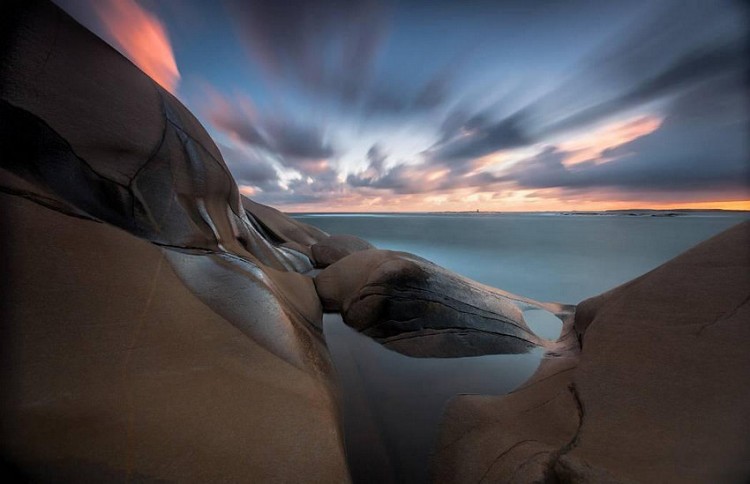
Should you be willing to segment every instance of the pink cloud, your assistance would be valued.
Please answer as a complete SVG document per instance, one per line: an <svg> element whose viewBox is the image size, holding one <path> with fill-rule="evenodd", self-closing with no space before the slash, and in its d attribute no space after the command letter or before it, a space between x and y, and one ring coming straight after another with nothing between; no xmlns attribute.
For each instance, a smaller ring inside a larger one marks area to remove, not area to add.
<svg viewBox="0 0 750 484"><path fill-rule="evenodd" d="M601 156L606 150L614 148L654 132L661 126L663 119L653 115L645 115L632 119L611 123L603 126L590 133L567 140L559 145L560 149L569 153L564 162L568 166L587 161L595 160L599 162L608 161Z"/></svg>
<svg viewBox="0 0 750 484"><path fill-rule="evenodd" d="M175 60L171 44L166 29L160 20L153 14L143 8L134 0L96 0L91 3L109 35L121 52L153 79L169 91L175 93L180 79L180 75Z"/></svg>

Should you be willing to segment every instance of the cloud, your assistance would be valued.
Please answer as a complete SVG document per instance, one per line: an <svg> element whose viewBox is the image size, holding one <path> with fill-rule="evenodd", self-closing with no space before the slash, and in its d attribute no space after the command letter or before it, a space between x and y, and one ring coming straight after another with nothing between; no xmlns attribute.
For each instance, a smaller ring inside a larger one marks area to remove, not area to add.
<svg viewBox="0 0 750 484"><path fill-rule="evenodd" d="M325 139L321 131L313 127L304 125L297 122L277 118L266 121L263 129L267 134L269 147L283 156L297 159L314 160L326 159L334 156L335 152L332 146Z"/></svg>
<svg viewBox="0 0 750 484"><path fill-rule="evenodd" d="M286 187L275 190L270 190L257 194L254 198L258 202L274 205L281 205L334 203L349 195L347 187L339 181L337 173L330 168L321 172L314 177L303 177L290 180L286 183Z"/></svg>
<svg viewBox="0 0 750 484"><path fill-rule="evenodd" d="M440 142L424 153L433 161L450 164L458 161L477 158L497 151L510 149L529 145L533 141L527 132L524 122L524 112L519 112L515 114L496 121L489 120L483 115L476 115L462 122L457 122L455 118L448 118L444 124L444 137L449 139Z"/></svg>
<svg viewBox="0 0 750 484"><path fill-rule="evenodd" d="M439 141L425 152L424 172L442 166L449 168L447 180L440 188L470 186L485 183L489 186L513 180L521 188L582 188L613 187L624 190L678 191L748 186L748 145L742 132L748 129L747 102L748 85L744 76L748 52L736 28L726 28L732 11L694 6L683 8L674 6L661 10L648 21L640 19L644 27L629 31L590 57L588 65L548 94L510 115L494 116L489 108L473 112L460 107L448 113L442 122ZM538 145L553 136L567 135L587 129L587 135L545 150L518 164L502 177L482 171L478 158L489 154ZM656 102L660 102L664 120L663 127L649 114L641 115L641 121L602 131L601 123ZM562 115L555 115L555 103L558 99L569 100L560 104ZM383 186L389 177L383 177L377 184ZM595 85L604 79L606 87Z"/></svg>
<svg viewBox="0 0 750 484"><path fill-rule="evenodd" d="M180 78L173 51L166 28L156 16L143 8L134 0L98 0L90 2L106 29L106 33L113 41L116 47L149 76L172 93L176 93Z"/></svg>
<svg viewBox="0 0 750 484"><path fill-rule="evenodd" d="M425 153L435 162L450 163L483 156L493 152L531 145L553 135L587 127L608 118L633 109L655 100L668 98L707 83L714 83L728 77L744 79L744 60L748 54L743 44L732 38L717 45L704 46L684 54L637 84L605 101L596 103L554 122L545 125L532 115L543 110L543 101L531 104L511 115L492 121L486 111L470 116L460 110L449 113L441 124L441 140Z"/></svg>
<svg viewBox="0 0 750 484"><path fill-rule="evenodd" d="M377 70L387 46L391 15L397 6L387 1L363 0L335 0L289 3L258 0L226 0L225 4L231 16L238 37L262 72L272 89L295 89L307 95L313 102L331 105L361 116L400 116L428 112L444 104L450 96L450 89L464 59L460 57L448 60L444 65L428 75L416 75L396 80L388 77L392 72Z"/></svg>
<svg viewBox="0 0 750 484"><path fill-rule="evenodd" d="M377 143L371 147L367 154L368 165L365 170L357 174L351 174L346 178L346 183L349 187L357 189L364 189L373 193L385 191L402 195L426 194L439 191L446 191L465 188L476 188L488 185L497 181L494 175L486 173L468 173L463 167L459 169L431 163L428 159L420 163L396 163L386 169L385 164L388 157L381 149Z"/></svg>
<svg viewBox="0 0 750 484"><path fill-rule="evenodd" d="M386 33L385 10L381 2L362 0L336 0L320 2L297 2L292 7L289 3L257 0L227 0L226 5L236 26L236 31L251 55L263 68L267 76L275 81L291 80L301 87L319 94L334 94L345 100L356 99L368 81Z"/></svg>
<svg viewBox="0 0 750 484"><path fill-rule="evenodd" d="M622 111L641 105L659 98L672 95L703 82L709 82L713 78L729 73L744 76L744 59L748 53L744 47L736 38L718 45L706 46L687 53L651 76L613 98L580 111L553 124L543 130L547 135L587 125Z"/></svg>
<svg viewBox="0 0 750 484"><path fill-rule="evenodd" d="M265 192L280 190L280 181L278 173L271 163L251 151L237 147L230 146L226 144L219 144L220 151L237 184L241 186L250 186L259 188Z"/></svg>
<svg viewBox="0 0 750 484"><path fill-rule="evenodd" d="M743 134L747 132L749 126L746 120L722 125L706 125L689 122L666 122L658 129L648 134L604 151L601 156L612 160L600 163L595 160L567 166L563 162L572 154L554 147L549 147L537 155L518 163L504 173L499 179L506 181L514 181L521 188L555 188L575 189L614 188L622 191L681 192L714 190L718 193L723 191L750 194L750 168L747 157L748 144Z"/></svg>
<svg viewBox="0 0 750 484"><path fill-rule="evenodd" d="M209 86L205 86L206 104L204 108L205 114L210 123L219 130L242 141L246 144L261 150L275 159L283 166L295 169L306 175L318 175L330 169L329 159L336 155L335 149L325 136L323 130L284 118L281 114L274 117L263 117L258 113L249 99L243 96L232 98L225 96Z"/></svg>
<svg viewBox="0 0 750 484"><path fill-rule="evenodd" d="M412 86L405 86L404 82L390 83L382 80L371 85L362 94L362 112L367 115L392 116L417 115L430 112L447 103L451 97L451 89L460 68L461 59L449 63L443 68L420 83L417 79L411 79Z"/></svg>

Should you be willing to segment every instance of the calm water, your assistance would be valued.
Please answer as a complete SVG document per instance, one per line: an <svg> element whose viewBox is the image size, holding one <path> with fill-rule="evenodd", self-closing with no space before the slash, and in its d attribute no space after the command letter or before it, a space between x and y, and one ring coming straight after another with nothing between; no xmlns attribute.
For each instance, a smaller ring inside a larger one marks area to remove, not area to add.
<svg viewBox="0 0 750 484"><path fill-rule="evenodd" d="M694 214L675 217L651 217L531 214L304 215L294 217L331 233L352 234L368 240L380 248L412 252L477 281L538 300L574 303L607 290L652 269L699 242L747 218L748 214ZM443 407L449 398L460 393L505 394L520 384L534 372L542 355L541 350L524 355L498 355L452 359L415 359L392 352L345 326L337 314L325 317L325 332L341 386L347 451L355 482L424 482L427 477L427 466ZM545 311L527 311L524 317L540 336L554 339L559 332L559 320Z"/></svg>

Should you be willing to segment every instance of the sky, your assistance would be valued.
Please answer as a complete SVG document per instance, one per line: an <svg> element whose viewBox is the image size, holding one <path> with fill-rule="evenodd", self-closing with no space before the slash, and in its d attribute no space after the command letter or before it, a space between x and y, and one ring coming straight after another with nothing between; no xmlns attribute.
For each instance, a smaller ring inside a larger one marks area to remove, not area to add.
<svg viewBox="0 0 750 484"><path fill-rule="evenodd" d="M385 1L363 0L302 1L96 0L56 0L58 5L126 56L179 99L199 118L216 142L242 193L260 202L294 212L415 211L553 211L643 208L705 208L750 209L750 89L748 63L748 3L741 0L609 0Z"/></svg>

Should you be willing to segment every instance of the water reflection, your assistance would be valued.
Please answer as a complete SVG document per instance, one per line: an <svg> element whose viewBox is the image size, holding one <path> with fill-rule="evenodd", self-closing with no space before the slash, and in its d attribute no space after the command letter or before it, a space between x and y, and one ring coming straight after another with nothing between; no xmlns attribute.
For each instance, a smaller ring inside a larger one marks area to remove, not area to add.
<svg viewBox="0 0 750 484"><path fill-rule="evenodd" d="M567 216L525 214L453 215L384 215L374 223L372 217L363 215L320 216L300 215L300 219L331 233L346 233L361 236L381 248L412 252L479 282L537 300L575 303L643 274L699 242L747 218L747 214L693 214L679 217ZM429 457L444 405L453 396L460 393L505 394L531 377L543 355L542 349L520 355L496 355L451 359L424 359L410 358L388 350L344 325L339 316L330 314L324 317L324 329L340 382L347 449L353 478L357 482L426 482ZM561 321L545 310L527 309L524 316L532 330L546 339L554 340L560 335Z"/></svg>
<svg viewBox="0 0 750 484"><path fill-rule="evenodd" d="M532 331L538 336L545 339L553 341L559 339L562 326L562 321L552 313L543 309L534 308L523 311L524 320Z"/></svg>
<svg viewBox="0 0 750 484"><path fill-rule="evenodd" d="M452 396L463 393L504 394L518 386L531 376L536 369L543 354L542 348L522 355L493 355L455 359L411 358L389 350L345 325L338 314L325 314L324 319L325 337L330 349L342 391L344 425L347 453L354 482L426 482L429 456L436 438L443 407Z"/></svg>

